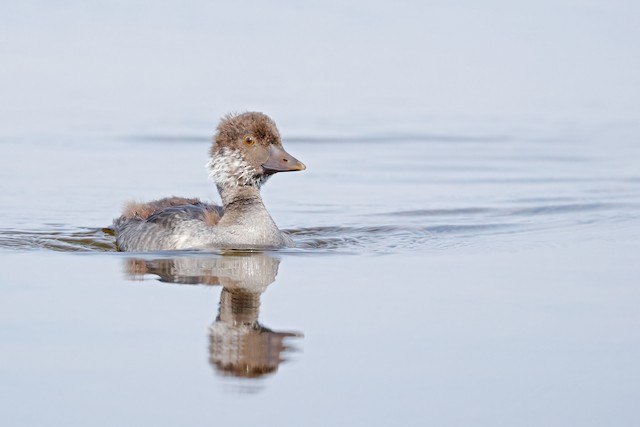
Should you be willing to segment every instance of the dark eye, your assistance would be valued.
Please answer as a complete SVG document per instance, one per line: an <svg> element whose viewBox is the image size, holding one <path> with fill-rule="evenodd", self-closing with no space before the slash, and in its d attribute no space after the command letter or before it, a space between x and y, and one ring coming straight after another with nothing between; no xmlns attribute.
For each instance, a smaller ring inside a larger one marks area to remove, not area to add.
<svg viewBox="0 0 640 427"><path fill-rule="evenodd" d="M245 144L249 145L253 145L255 141L253 137L251 136L245 136L244 139Z"/></svg>

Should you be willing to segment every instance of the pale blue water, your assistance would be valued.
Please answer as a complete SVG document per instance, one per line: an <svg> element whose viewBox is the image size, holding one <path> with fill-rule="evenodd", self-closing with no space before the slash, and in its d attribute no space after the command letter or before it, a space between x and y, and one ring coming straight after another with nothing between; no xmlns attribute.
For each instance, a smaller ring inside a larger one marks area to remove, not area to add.
<svg viewBox="0 0 640 427"><path fill-rule="evenodd" d="M455 425L600 425L632 425L637 419L639 339L638 238L640 234L638 152L634 141L593 137L530 139L525 136L462 138L429 137L285 138L287 149L308 164L307 172L275 176L265 188L265 200L279 225L291 232L299 248L254 255L184 253L129 255L114 253L112 237L102 231L125 200L174 194L207 197L215 194L202 165L209 141L169 136L105 138L91 145L74 139L5 141L1 178L13 187L2 195L0 334L3 413L12 425L182 425L279 423L289 425L424 423L424 418Z"/></svg>
<svg viewBox="0 0 640 427"><path fill-rule="evenodd" d="M3 95L0 149L0 411L3 425L108 426L301 425L638 426L640 328L640 142L636 9L634 5L547 3L452 7L447 3L409 4L403 9L382 4L242 5L126 3L116 5L28 2L5 7L0 51L9 61L0 70ZM125 202L174 195L218 199L204 167L210 138L220 115L239 109L257 109L271 115L279 125L286 149L309 167L305 172L276 175L263 190L265 202L279 226L292 234L298 248L264 253L177 252L141 254L117 254L107 228Z"/></svg>

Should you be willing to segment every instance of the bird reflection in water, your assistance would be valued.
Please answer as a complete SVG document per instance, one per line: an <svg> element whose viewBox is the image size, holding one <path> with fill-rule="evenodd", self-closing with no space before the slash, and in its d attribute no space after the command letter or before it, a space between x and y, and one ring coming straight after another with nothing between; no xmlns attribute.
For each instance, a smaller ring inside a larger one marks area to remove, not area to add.
<svg viewBox="0 0 640 427"><path fill-rule="evenodd" d="M302 337L302 333L290 331L275 331L263 326L258 322L261 295L270 284L274 282L278 271L279 259L264 253L251 253L208 257L196 256L155 259L143 259L127 258L126 263L126 271L130 279L141 280L149 274L158 276L161 282L189 284L222 285L218 316L209 329L209 361L216 371L225 375L248 378L258 378L277 371L280 364L286 360L283 356L294 349L285 345L285 338Z"/></svg>

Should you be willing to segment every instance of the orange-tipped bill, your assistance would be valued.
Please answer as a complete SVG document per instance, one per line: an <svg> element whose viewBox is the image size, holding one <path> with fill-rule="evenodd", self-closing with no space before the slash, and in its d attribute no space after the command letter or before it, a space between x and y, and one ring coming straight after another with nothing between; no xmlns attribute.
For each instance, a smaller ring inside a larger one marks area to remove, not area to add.
<svg viewBox="0 0 640 427"><path fill-rule="evenodd" d="M266 173L271 173L291 171L298 171L305 170L306 166L301 162L286 152L283 148L271 144L269 151L269 156L266 162L262 164L262 166Z"/></svg>

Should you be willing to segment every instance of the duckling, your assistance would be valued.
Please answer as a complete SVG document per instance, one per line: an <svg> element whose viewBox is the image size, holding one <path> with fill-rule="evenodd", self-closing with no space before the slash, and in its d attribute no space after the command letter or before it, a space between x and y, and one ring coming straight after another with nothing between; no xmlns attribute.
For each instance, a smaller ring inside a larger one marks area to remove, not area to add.
<svg viewBox="0 0 640 427"><path fill-rule="evenodd" d="M294 246L291 238L279 230L266 208L260 194L260 189L274 173L305 170L306 166L284 150L279 132L274 121L265 114L258 112L247 112L240 114L229 114L222 119L217 129L210 152L211 157L208 163L209 175L216 185L222 201L222 206L206 203L194 198L169 197L147 203L130 203L119 218L115 219L113 225L118 250L135 252L169 250L217 248L230 249L268 249Z"/></svg>

